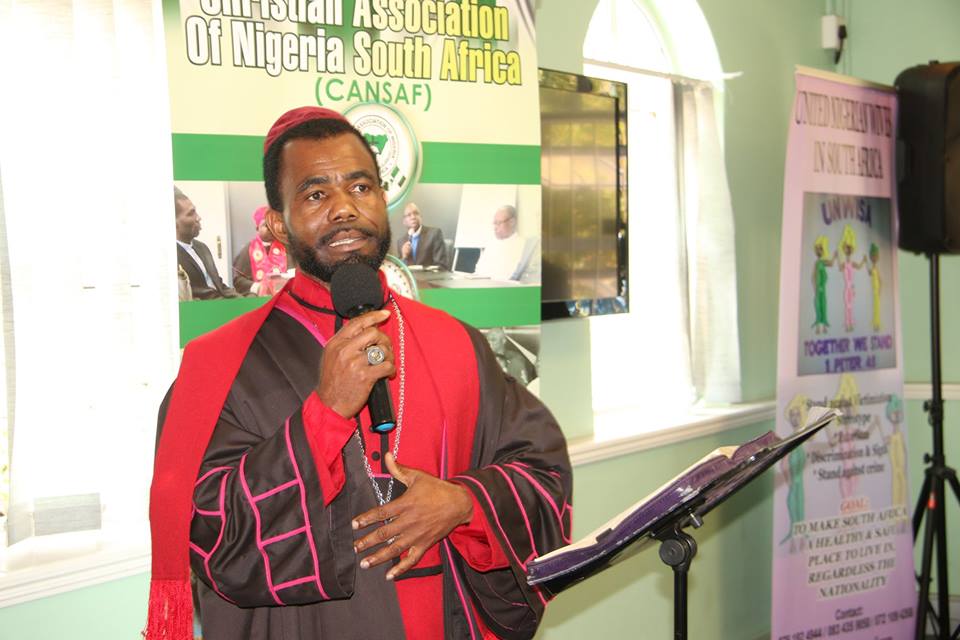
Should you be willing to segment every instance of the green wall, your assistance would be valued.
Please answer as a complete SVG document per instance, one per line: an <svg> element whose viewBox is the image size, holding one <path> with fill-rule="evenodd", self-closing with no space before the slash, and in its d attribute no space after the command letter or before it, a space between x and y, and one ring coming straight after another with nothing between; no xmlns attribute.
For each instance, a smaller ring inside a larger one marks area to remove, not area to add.
<svg viewBox="0 0 960 640"><path fill-rule="evenodd" d="M770 3L741 0L699 0L713 33L724 71L744 74L725 83L726 158L736 224L739 320L744 400L761 400L775 397L779 245L786 130L793 91L793 68L797 64L832 70L891 85L899 70L931 59L960 60L960 5L950 0L933 0L908 4L893 0L847 0L844 4L849 34L846 53L839 68L819 46L819 19L825 4L798 0ZM753 639L769 631L771 481L769 477L742 501L736 499L707 521L691 579L692 637ZM629 621L641 620L650 637L669 637L671 581L652 550L561 596L548 614L543 638L562 638L638 636ZM576 482L576 534L590 532L629 498L611 503L614 495L641 496L655 477L681 467L717 441L732 442L761 433L772 425L760 424L714 438L702 439L577 469ZM900 269L905 370L908 382L930 382L927 260L900 252ZM596 1L569 3L558 0L543 0L538 16L540 66L577 72L581 70L580 46ZM960 332L951 329L960 325L960 257L944 257L942 263L944 381L960 384ZM923 477L922 453L930 450L930 431L918 400L907 403L911 488L917 492ZM545 354L556 349L589 353L589 344L585 320L545 324L542 347ZM589 391L575 384L566 387L561 372L544 370L543 392L551 407L590 401ZM960 460L958 402L948 402L945 451L955 466ZM951 547L956 550L958 511L954 502L949 509ZM951 592L960 594L960 573L955 553L950 565ZM583 341L571 349L571 339L579 335ZM727 565L717 566L717 556L725 557Z"/></svg>
<svg viewBox="0 0 960 640"><path fill-rule="evenodd" d="M951 0L926 0L908 5L897 0L851 0L848 15L850 52L839 64L842 72L892 86L898 73L904 69L936 59L944 62L960 60L960 4ZM928 260L922 257L900 251L900 274L906 375L908 382L930 381L929 310ZM960 331L956 330L960 321L960 256L944 256L941 260L942 345L944 382L960 384ZM960 429L957 404L947 404L948 432Z"/></svg>
<svg viewBox="0 0 960 640"><path fill-rule="evenodd" d="M803 0L769 3L740 0L701 0L700 5L712 30L724 71L743 73L725 86L725 150L736 228L739 320L744 401L767 400L775 396L780 221L787 122L793 95L793 71L796 64L830 69L829 58L819 47L820 4ZM692 569L689 588L691 637L744 640L765 637L769 630L773 479L770 473L709 516L696 537L700 548ZM672 576L652 548L560 596L548 612L541 636L547 639L599 637L670 637L672 626ZM711 437L698 439L576 469L575 481L575 535L583 535L712 448L748 439L774 427L767 422ZM596 1L542 0L537 16L539 65L545 68L582 72L581 45ZM561 423L568 405L590 402L589 390L566 384L562 373L544 367L542 392L549 405L561 407ZM545 354L560 348L590 354L586 328L576 349L570 348L576 325L587 325L583 319L544 324L541 350Z"/></svg>
<svg viewBox="0 0 960 640"><path fill-rule="evenodd" d="M925 0L915 3L903 3L896 0L848 0L846 17L848 24L850 51L839 67L842 72L885 84L893 84L898 73L907 68L932 61L960 61L960 3L949 0ZM930 382L929 262L926 258L900 251L901 310L903 327L904 362L907 382ZM949 384L960 384L960 256L942 256L941 261L941 321L943 382ZM932 451L932 433L919 401L911 401L907 408L911 487L914 492L919 492L923 477L922 453ZM960 511L956 500L950 499L948 503L949 564L948 571L952 594L960 594L960 566L956 552L960 538ZM947 461L956 468L960 463L960 403L953 401L945 405L944 438Z"/></svg>
<svg viewBox="0 0 960 640"><path fill-rule="evenodd" d="M699 550L693 562L689 580L690 638L747 639L760 638L769 630L770 578L769 546L772 533L772 503L769 496L773 489L773 476L768 473L706 517L704 526L694 534ZM538 637L548 640L596 638L672 638L673 585L671 572L659 559L656 547L651 547L559 596L550 607ZM574 495L575 536L582 536L657 487L711 448L747 439L774 427L770 422L576 468ZM738 594L726 599L718 594Z"/></svg>
<svg viewBox="0 0 960 640"><path fill-rule="evenodd" d="M0 638L7 640L139 640L146 618L146 606L149 589L149 575L142 574L91 587L79 589L47 598L0 609Z"/></svg>
<svg viewBox="0 0 960 640"><path fill-rule="evenodd" d="M824 4L803 0L764 2L743 0L701 0L700 4L713 31L724 70L744 72L725 84L726 156L736 221L741 354L745 400L771 399L775 393L779 239L786 128L793 88L792 73L795 64L833 69L831 62L819 46L819 20ZM772 477L770 473L711 514L697 537L700 547L690 579L691 637L742 640L764 637L768 631ZM552 640L598 637L670 637L672 586L670 575L651 548L561 596L550 609L539 637ZM895 0L846 0L849 46L839 71L889 84L901 69L931 58L960 59L960 5L954 0L926 0L910 4ZM127 640L140 636L147 594L147 576L137 576L0 610L0 637L15 639ZM773 427L768 422L733 431L579 467L575 479L575 536L583 535L713 447L750 438ZM572 436L589 434L591 427L588 330L584 320L550 322L542 328L543 395ZM582 40L596 0L540 0L537 14L540 66L580 72ZM910 382L929 381L927 271L924 259L901 254L901 282L906 373ZM960 337L953 327L960 326L960 257L943 259L945 382L960 383ZM929 448L929 431L918 402L910 402L907 409L912 488L916 490L922 477L921 454ZM947 403L947 452L955 465L960 458L958 403ZM950 579L956 593L960 584L955 555ZM958 524L954 507L950 520L954 533Z"/></svg>

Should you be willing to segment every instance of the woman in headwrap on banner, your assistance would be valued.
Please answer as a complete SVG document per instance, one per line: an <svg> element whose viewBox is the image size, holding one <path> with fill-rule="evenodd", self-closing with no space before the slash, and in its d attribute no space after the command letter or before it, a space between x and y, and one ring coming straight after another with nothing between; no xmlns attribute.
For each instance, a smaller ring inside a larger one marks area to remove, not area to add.
<svg viewBox="0 0 960 640"><path fill-rule="evenodd" d="M257 233L254 237L237 255L234 261L234 284L237 291L262 296L269 296L279 291L284 282L284 275L292 265L289 263L286 248L283 244L274 238L265 222L267 207L263 206L255 210L253 217Z"/></svg>

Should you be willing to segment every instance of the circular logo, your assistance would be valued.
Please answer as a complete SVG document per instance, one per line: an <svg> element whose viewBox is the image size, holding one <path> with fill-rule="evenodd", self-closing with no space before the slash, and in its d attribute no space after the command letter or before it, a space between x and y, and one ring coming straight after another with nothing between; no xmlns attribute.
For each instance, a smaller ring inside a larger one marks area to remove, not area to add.
<svg viewBox="0 0 960 640"><path fill-rule="evenodd" d="M359 130L375 154L380 171L381 184L387 195L387 206L392 209L406 196L416 179L419 168L420 149L419 144L409 124L403 116L391 107L377 103L362 103L348 109L344 114L354 127Z"/></svg>

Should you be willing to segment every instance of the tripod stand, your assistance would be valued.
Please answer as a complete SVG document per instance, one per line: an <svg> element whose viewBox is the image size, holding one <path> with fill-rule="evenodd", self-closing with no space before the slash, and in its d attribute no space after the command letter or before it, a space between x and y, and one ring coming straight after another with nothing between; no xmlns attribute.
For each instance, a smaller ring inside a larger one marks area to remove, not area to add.
<svg viewBox="0 0 960 640"><path fill-rule="evenodd" d="M950 628L946 520L946 504L948 483L956 499L960 502L960 486L954 469L946 465L943 441L943 400L942 395L939 290L939 255L931 252L928 256L930 264L930 279L932 399L924 403L924 409L928 414L928 421L933 430L933 454L924 454L924 461L927 465L921 490L913 515L913 530L915 542L919 540L918 534L926 518L923 539L921 572L918 577L919 593L916 615L915 640L921 640L924 636L928 615L934 622L938 640L957 640L960 636L960 626L951 634ZM937 605L935 611L929 599L933 554L936 553Z"/></svg>

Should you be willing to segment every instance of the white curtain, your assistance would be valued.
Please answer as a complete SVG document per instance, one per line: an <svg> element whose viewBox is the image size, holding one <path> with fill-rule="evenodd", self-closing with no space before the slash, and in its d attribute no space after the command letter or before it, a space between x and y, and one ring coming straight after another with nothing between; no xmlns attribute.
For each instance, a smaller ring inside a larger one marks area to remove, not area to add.
<svg viewBox="0 0 960 640"><path fill-rule="evenodd" d="M160 5L149 0L0 0L0 53L4 62L3 95L0 105L1 251L5 405L16 408L5 417L11 438L11 494L7 531L10 545L46 534L96 529L101 541L144 530L158 404L174 375L178 356L176 268L173 233L169 115Z"/></svg>
<svg viewBox="0 0 960 640"><path fill-rule="evenodd" d="M6 242L6 234L1 231L5 227L4 220L2 166L0 166L0 341L0 357L2 361L0 368L0 549L2 546L6 515L9 509L10 489L10 448L11 442L10 417L12 413L12 395L7 393L7 383L8 369L14 361L12 340L6 340L5 336L12 335L12 307L9 263Z"/></svg>
<svg viewBox="0 0 960 640"><path fill-rule="evenodd" d="M692 378L699 397L708 403L740 402L741 397L736 285L736 270L733 215L724 159L716 119L714 94L710 85L677 83L677 98L681 123L679 127L682 176L680 183L682 217L686 240L687 296Z"/></svg>

